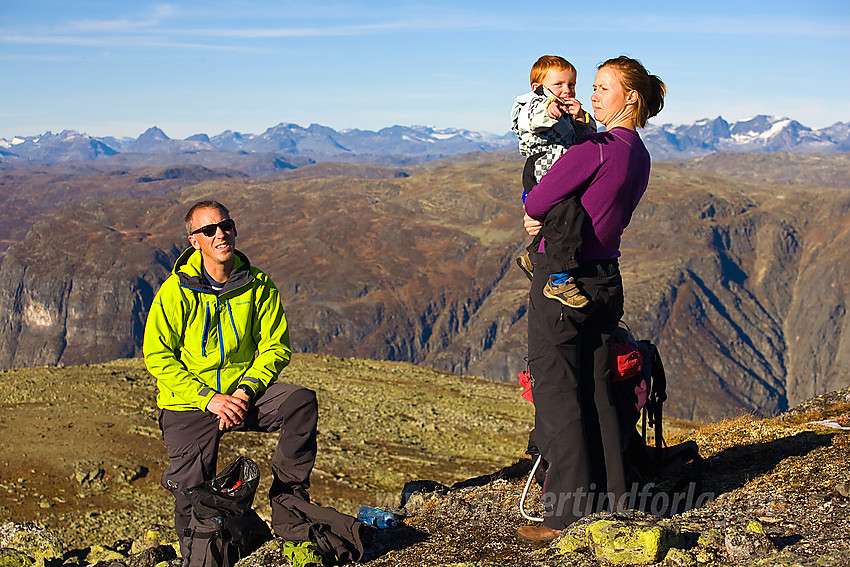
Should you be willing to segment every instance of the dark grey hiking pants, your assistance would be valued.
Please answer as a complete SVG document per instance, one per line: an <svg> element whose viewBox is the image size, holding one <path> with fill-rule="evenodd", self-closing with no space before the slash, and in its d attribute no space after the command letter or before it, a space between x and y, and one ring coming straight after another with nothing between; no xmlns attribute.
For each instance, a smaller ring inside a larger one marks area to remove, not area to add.
<svg viewBox="0 0 850 567"><path fill-rule="evenodd" d="M316 432L318 413L315 392L297 385L274 383L252 402L243 424L230 431L249 431L280 432L277 447L272 459L273 482L269 494L274 509L274 497L283 494L291 494L308 500L309 477L316 457ZM224 432L218 430L218 418L211 412L160 410L159 421L170 462L162 477L162 485L175 496L175 529L182 542L184 529L189 525L191 506L183 491L215 477L219 443Z"/></svg>
<svg viewBox="0 0 850 567"><path fill-rule="evenodd" d="M542 292L549 275L546 254L532 254L534 272L529 298L528 323L528 363L533 379L533 398L535 406L534 441L548 465L543 491L544 525L554 529L562 529L581 517L616 502L625 491L620 435L617 415L610 393L613 332L623 314L623 295L622 280L616 260L583 264L571 272L591 302L579 311L545 297ZM610 494L607 505L604 496Z"/></svg>

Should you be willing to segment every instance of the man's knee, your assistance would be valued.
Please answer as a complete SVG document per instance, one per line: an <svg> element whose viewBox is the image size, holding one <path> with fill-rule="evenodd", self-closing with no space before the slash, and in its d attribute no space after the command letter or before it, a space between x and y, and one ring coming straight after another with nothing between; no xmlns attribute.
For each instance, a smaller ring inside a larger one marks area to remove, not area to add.
<svg viewBox="0 0 850 567"><path fill-rule="evenodd" d="M300 386L291 396L287 402L296 407L317 407L317 397L315 391Z"/></svg>
<svg viewBox="0 0 850 567"><path fill-rule="evenodd" d="M299 421L316 422L318 418L318 405L315 391L305 388L299 388L289 396L281 408L284 415L284 419L291 419L298 415Z"/></svg>
<svg viewBox="0 0 850 567"><path fill-rule="evenodd" d="M304 387L277 383L268 388L259 402L260 422L263 428L270 426L269 431L287 423L297 422L315 425L318 417L318 406L315 392Z"/></svg>
<svg viewBox="0 0 850 567"><path fill-rule="evenodd" d="M178 511L187 511L190 507L183 491L197 485L206 480L208 476L205 472L205 467L201 449L195 443L177 447L167 447L170 464L162 474L161 481L162 486L173 494L178 504Z"/></svg>

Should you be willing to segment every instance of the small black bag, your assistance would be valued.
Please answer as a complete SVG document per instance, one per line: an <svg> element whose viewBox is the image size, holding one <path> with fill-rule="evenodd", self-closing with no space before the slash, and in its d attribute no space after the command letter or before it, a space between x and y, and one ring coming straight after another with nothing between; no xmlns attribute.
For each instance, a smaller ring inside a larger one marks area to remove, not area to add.
<svg viewBox="0 0 850 567"><path fill-rule="evenodd" d="M289 541L297 542L308 541L315 543L324 556L340 564L361 560L365 552L363 537L367 527L354 517L337 511L333 508L317 505L290 494L281 494L272 498L272 525L277 536Z"/></svg>
<svg viewBox="0 0 850 567"><path fill-rule="evenodd" d="M213 479L184 491L192 506L192 514L189 525L183 534L189 555L184 560L184 567L231 567L240 559L252 553L272 537L269 527L252 509L253 499L259 483L259 468L251 459L240 457Z"/></svg>

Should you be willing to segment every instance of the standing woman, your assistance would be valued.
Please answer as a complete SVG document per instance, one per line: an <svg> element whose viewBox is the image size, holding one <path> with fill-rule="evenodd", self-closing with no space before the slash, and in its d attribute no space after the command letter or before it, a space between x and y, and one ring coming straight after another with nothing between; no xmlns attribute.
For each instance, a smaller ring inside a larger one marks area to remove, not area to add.
<svg viewBox="0 0 850 567"><path fill-rule="evenodd" d="M591 100L595 119L605 126L605 132L592 134L573 145L563 154L525 200L525 227L529 234L537 234L548 211L557 203L577 192L589 218L583 228L579 269L569 271L591 303L579 310L543 296L543 288L549 277L545 248L535 255L528 314L528 362L534 381L535 424L534 442L549 465L543 490L544 523L520 527L519 536L533 540L549 540L558 536L565 527L586 514L623 504L626 493L618 419L610 392L613 334L623 314L623 286L618 264L620 238L646 188L650 171L650 157L636 130L662 109L666 86L656 75L650 75L639 61L623 56L601 63L595 78Z"/></svg>

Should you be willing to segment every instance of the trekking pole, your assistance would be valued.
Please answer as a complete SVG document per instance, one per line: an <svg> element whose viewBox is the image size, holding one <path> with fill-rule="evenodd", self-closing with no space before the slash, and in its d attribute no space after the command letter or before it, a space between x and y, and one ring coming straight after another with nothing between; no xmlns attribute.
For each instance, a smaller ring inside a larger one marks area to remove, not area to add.
<svg viewBox="0 0 850 567"><path fill-rule="evenodd" d="M542 455L538 455L538 458L533 466L521 496L519 507L522 516L530 521L537 522L543 522L545 518L539 517L534 517L527 514L524 509L524 503L533 478L534 478L536 471L542 460Z"/></svg>
<svg viewBox="0 0 850 567"><path fill-rule="evenodd" d="M663 467L663 450L664 444L662 424L662 406L659 402L654 408L655 418L655 451L656 455L655 457L659 467Z"/></svg>

